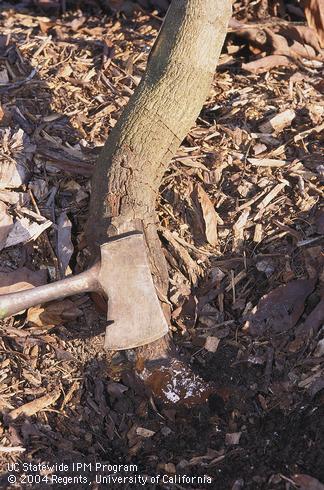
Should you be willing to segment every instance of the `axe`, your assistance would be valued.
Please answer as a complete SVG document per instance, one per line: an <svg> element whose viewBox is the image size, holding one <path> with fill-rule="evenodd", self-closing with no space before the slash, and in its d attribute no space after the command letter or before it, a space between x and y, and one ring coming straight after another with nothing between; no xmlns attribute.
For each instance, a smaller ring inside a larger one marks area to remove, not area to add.
<svg viewBox="0 0 324 490"><path fill-rule="evenodd" d="M105 348L112 350L122 350L134 348L148 344L164 336L168 331L168 326L156 293L148 263L143 234L139 232L129 234L117 237L100 246L100 259L86 271L49 284L10 294L0 295L0 319L8 317L30 307L77 294L89 292L98 292L105 295L108 301L107 325L105 339Z"/></svg>

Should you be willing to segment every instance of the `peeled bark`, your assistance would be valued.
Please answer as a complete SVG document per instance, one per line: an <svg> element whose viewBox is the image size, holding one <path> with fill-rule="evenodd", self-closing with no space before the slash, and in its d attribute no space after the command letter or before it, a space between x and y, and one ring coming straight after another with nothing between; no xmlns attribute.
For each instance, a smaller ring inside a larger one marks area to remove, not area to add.
<svg viewBox="0 0 324 490"><path fill-rule="evenodd" d="M166 298L168 285L168 272L157 233L155 207L160 184L169 163L198 116L208 93L213 78L231 14L231 0L173 0L149 57L146 72L115 127L111 132L96 166L92 182L92 191L87 229L88 244L96 249L110 237L136 230L144 231L154 281L161 303ZM142 355L155 358L164 354L169 341L165 339L141 350Z"/></svg>

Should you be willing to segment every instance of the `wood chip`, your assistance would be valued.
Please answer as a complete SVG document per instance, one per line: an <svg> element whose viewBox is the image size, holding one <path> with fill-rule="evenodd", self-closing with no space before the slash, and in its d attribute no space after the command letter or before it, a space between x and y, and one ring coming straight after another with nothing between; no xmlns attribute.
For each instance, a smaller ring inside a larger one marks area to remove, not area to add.
<svg viewBox="0 0 324 490"><path fill-rule="evenodd" d="M155 433L154 431L141 427L137 427L136 430L136 434L140 436L145 438L149 438L153 436Z"/></svg>
<svg viewBox="0 0 324 490"><path fill-rule="evenodd" d="M212 352L212 353L216 352L220 341L220 339L216 337L212 336L208 336L206 339L204 347L208 352Z"/></svg>
<svg viewBox="0 0 324 490"><path fill-rule="evenodd" d="M0 453L12 453L17 452L21 453L26 451L27 450L23 447L19 446L0 446Z"/></svg>
<svg viewBox="0 0 324 490"><path fill-rule="evenodd" d="M180 266L183 265L183 271L189 278L193 284L197 283L199 275L201 274L201 269L195 260L194 261L186 249L174 238L172 233L168 229L163 229L162 233L164 237L169 243L171 245L172 251L175 255L180 261Z"/></svg>
<svg viewBox="0 0 324 490"><path fill-rule="evenodd" d="M280 132L285 128L289 126L296 116L295 111L291 109L288 109L278 114L259 126L259 130L264 133Z"/></svg>
<svg viewBox="0 0 324 490"><path fill-rule="evenodd" d="M61 392L60 388L54 388L52 392L45 395L39 398L25 404L16 409L13 410L8 414L10 418L14 420L21 415L28 416L32 416L50 406L56 402L60 396Z"/></svg>
<svg viewBox="0 0 324 490"><path fill-rule="evenodd" d="M283 182L278 184L268 193L257 207L258 207L259 211L254 218L254 222L255 221L261 218L264 212L271 201L284 189L286 185L289 185L289 182L285 181Z"/></svg>
<svg viewBox="0 0 324 490"><path fill-rule="evenodd" d="M234 445L238 445L241 437L242 432L235 432L233 433L227 433L225 436L225 444L229 446Z"/></svg>
<svg viewBox="0 0 324 490"><path fill-rule="evenodd" d="M261 223L257 223L255 226L254 234L253 239L254 242L259 243L261 242L262 238L262 225Z"/></svg>
<svg viewBox="0 0 324 490"><path fill-rule="evenodd" d="M288 162L285 160L274 159L268 158L256 159L258 158L247 158L248 162L252 164L253 166L264 167L283 167L287 166Z"/></svg>
<svg viewBox="0 0 324 490"><path fill-rule="evenodd" d="M233 251L237 251L242 245L244 238L244 231L246 224L247 224L250 212L250 209L245 209L241 214L233 226L233 240L232 249Z"/></svg>

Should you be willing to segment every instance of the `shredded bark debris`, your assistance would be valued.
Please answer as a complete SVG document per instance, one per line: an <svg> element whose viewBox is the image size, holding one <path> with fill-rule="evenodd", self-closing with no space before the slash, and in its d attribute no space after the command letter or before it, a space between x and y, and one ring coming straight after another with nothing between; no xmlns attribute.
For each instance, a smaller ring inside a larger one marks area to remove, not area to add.
<svg viewBox="0 0 324 490"><path fill-rule="evenodd" d="M167 301L172 307L172 331L181 356L189 362L197 374L197 384L216 388L203 406L180 369L176 379L169 379L165 367L152 382L161 387L165 377L168 382L164 400L154 397L133 372L124 369L132 362L132 353L104 353L103 346L105 319L99 297L82 295L30 309L0 322L0 436L1 488L8 488L8 463L80 463L137 464L139 475L169 475L165 483L147 484L147 488L189 488L186 482L174 478L179 475L208 476L214 483L191 483L190 488L271 489L301 488L311 490L324 488L324 383L323 186L323 17L315 17L321 2L310 0L303 11L298 2L234 2L234 14L210 93L195 127L189 133L163 179L158 202L159 231L170 273L170 289ZM0 11L0 294L43 284L83 270L88 258L83 233L91 191L90 180L94 163L110 131L144 73L148 54L159 30L168 1L111 2L91 1L70 6L58 1L3 2ZM177 403L183 389L190 399L190 408ZM130 482L110 488L136 488ZM107 488L100 481L89 488ZM92 482L94 475L88 468L85 474Z"/></svg>

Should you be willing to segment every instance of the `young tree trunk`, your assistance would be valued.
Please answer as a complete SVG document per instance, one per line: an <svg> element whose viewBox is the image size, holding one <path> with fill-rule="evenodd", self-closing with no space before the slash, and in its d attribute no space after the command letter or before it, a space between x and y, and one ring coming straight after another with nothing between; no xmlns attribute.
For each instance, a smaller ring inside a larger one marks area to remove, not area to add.
<svg viewBox="0 0 324 490"><path fill-rule="evenodd" d="M115 127L111 132L96 166L92 182L92 191L87 232L89 246L96 248L110 237L134 230L141 230L144 234L148 250L153 278L160 301L165 307L168 285L168 273L157 232L157 220L155 212L156 200L162 178L167 166L195 121L207 96L213 78L231 14L231 0L173 0L171 4L159 34L149 56L146 72ZM169 338L164 339L139 350L142 356L154 358L164 356L170 345Z"/></svg>

